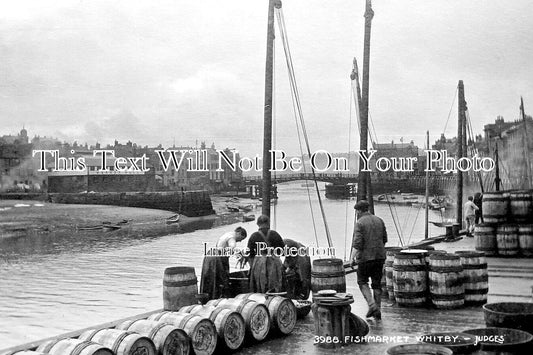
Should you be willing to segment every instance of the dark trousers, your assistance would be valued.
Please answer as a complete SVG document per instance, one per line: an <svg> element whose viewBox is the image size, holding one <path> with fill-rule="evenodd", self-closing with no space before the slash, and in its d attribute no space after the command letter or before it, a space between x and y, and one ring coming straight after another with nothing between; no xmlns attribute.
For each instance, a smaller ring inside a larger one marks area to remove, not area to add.
<svg viewBox="0 0 533 355"><path fill-rule="evenodd" d="M381 260L372 260L358 263L357 276L357 281L358 285L363 285L368 284L369 277L371 280L371 289L381 289L381 281L383 274L383 270L384 260L380 259Z"/></svg>

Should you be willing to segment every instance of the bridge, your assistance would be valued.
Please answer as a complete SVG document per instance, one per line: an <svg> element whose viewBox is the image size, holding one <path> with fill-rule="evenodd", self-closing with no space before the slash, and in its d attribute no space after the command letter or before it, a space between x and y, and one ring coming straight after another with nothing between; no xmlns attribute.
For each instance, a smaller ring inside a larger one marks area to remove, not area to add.
<svg viewBox="0 0 533 355"><path fill-rule="evenodd" d="M358 174L334 173L315 173L315 176L311 173L286 173L284 174L272 174L272 183L277 184L287 182L306 180L312 181L316 179L318 181L338 184L357 183L358 179ZM262 175L255 175L251 176L243 176L243 181L245 185L257 185L261 183L262 179Z"/></svg>

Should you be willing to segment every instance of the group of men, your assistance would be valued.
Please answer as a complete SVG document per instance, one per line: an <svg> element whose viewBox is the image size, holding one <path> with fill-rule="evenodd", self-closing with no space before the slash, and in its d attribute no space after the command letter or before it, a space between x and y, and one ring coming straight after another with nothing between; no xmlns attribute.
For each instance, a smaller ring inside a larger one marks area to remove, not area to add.
<svg viewBox="0 0 533 355"><path fill-rule="evenodd" d="M242 261L250 264L249 279L250 291L262 293L287 291L290 298L308 299L310 291L310 282L311 266L309 256L285 256L284 264L277 255L267 255L265 251L257 247L261 242L272 248L295 247L304 247L299 243L289 239L283 240L279 234L270 228L270 222L268 216L262 215L257 220L258 230L251 235L247 244L249 253ZM357 282L360 290L368 305L367 318L381 319L381 282L383 266L386 257L384 246L387 242L387 233L383 220L369 212L369 203L362 199L354 207L359 217L354 228L353 246L354 251L353 264L357 266ZM203 264L200 288L200 293L208 293L210 298L229 297L229 264L228 257L206 257ZM223 235L217 243L217 247L226 248L234 248L237 242L244 240L248 233L240 227L234 231Z"/></svg>
<svg viewBox="0 0 533 355"><path fill-rule="evenodd" d="M279 255L267 252L274 249L284 250L286 246L290 248L300 248L304 245L290 239L284 239L274 230L270 229L270 221L268 216L262 214L257 220L258 230L251 235L248 241L246 257L237 251L237 254L241 268L247 263L251 267L248 274L249 280L249 288L250 292L267 293L277 293L286 292L290 298L308 299L310 290L311 264L309 256L295 255L285 255L283 263ZM230 297L231 293L230 284L229 256L224 255L220 256L206 256L203 261L200 288L200 293L207 293L211 299L221 297ZM247 235L246 229L239 227L232 232L227 233L219 238L216 247L227 250L236 248L236 243L243 241Z"/></svg>

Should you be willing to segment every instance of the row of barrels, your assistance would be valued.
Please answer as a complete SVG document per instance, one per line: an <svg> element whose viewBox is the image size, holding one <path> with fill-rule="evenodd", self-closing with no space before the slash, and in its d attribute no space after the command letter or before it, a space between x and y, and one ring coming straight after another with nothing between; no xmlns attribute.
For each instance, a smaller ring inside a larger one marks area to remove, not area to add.
<svg viewBox="0 0 533 355"><path fill-rule="evenodd" d="M480 305L487 302L488 282L487 264L484 253L475 251L460 251L453 254L449 254L441 250L420 250L391 247L386 252L387 258L385 262L382 283L383 294L400 306L424 307L431 303L434 307L445 309L461 307L465 305Z"/></svg>
<svg viewBox="0 0 533 355"><path fill-rule="evenodd" d="M475 226L474 235L475 249L483 252L488 256L498 256L514 257L518 256L529 257L533 257L533 224L503 224L497 225L484 223Z"/></svg>
<svg viewBox="0 0 533 355"><path fill-rule="evenodd" d="M526 223L531 221L531 217L533 214L533 190L522 190L520 191L508 191L484 193L482 199L482 214L484 222L489 224L498 223Z"/></svg>
<svg viewBox="0 0 533 355"><path fill-rule="evenodd" d="M178 312L172 311L165 311L153 314L146 319L125 321L114 328L87 330L77 338L58 338L43 343L34 351L24 351L6 355L162 355L209 355L234 351L240 348L247 342L263 341L270 334L291 334L296 324L296 308L292 301L283 297L260 294L240 294L236 298L212 300L205 305L193 305L181 307Z"/></svg>

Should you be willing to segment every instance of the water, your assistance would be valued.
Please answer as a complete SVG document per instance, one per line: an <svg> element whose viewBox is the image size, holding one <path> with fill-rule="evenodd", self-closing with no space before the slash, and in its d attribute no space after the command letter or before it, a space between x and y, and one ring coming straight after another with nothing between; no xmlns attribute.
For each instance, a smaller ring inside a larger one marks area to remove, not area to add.
<svg viewBox="0 0 533 355"><path fill-rule="evenodd" d="M199 277L205 241L213 244L221 234L238 226L232 225L208 230L201 230L185 234L156 237L115 237L108 233L89 238L48 236L27 238L12 238L0 240L0 349L40 339L153 310L162 308L162 276L166 267L177 265L187 265L194 266ZM312 196L314 215L317 228L317 238L314 232L306 189L298 184L279 186L279 198L273 209L273 223L282 236L298 240L309 246L318 246L327 248L326 236L316 197ZM350 244L353 227L353 201L343 201L323 200L327 219L337 257L344 258L346 245ZM413 207L395 206L395 210L403 227L404 243L417 241L423 238L424 228L424 211ZM384 219L389 235L389 246L400 245L388 205L378 204L375 213ZM250 233L256 229L254 222L241 223ZM442 234L443 230L430 225L430 235ZM430 211L430 220L440 221L440 214Z"/></svg>

